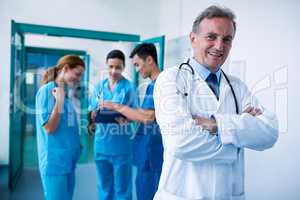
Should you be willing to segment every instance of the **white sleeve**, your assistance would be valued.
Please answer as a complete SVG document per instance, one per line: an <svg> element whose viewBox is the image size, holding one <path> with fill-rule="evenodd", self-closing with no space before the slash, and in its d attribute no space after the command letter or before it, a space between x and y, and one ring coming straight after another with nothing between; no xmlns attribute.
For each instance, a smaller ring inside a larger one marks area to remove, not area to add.
<svg viewBox="0 0 300 200"><path fill-rule="evenodd" d="M247 113L243 113L239 115L233 114L215 114L214 116L216 119L218 127L218 132L220 139L223 144L233 144L237 147L243 148L243 147L255 150L264 150L273 146L277 140L278 136L278 122L275 114L271 112L262 106L258 101L250 92L246 85L239 80L238 86L239 92L238 103L241 103L240 107L241 111L245 110L249 105L256 107L254 108L259 108L264 112L260 115L255 117Z"/></svg>
<svg viewBox="0 0 300 200"><path fill-rule="evenodd" d="M154 99L156 119L160 127L163 140L164 150L179 159L188 161L215 160L231 161L236 159L237 149L233 144L223 145L220 141L218 137L210 134L206 130L202 130L200 126L196 125L189 110L186 98L176 94L176 87L174 77L170 76L169 72L162 72L157 79L154 90Z"/></svg>

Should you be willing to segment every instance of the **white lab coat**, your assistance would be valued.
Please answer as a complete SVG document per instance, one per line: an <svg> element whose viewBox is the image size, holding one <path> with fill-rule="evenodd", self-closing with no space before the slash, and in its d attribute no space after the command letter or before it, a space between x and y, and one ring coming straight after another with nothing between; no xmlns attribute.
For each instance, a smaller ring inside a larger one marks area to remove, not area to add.
<svg viewBox="0 0 300 200"><path fill-rule="evenodd" d="M233 95L227 82L223 75L221 75L220 90L220 97L218 101L204 80L196 73L193 81L188 79L188 97L176 94L176 75L178 67L173 67L165 70L160 74L156 82L154 92L154 98L156 118L161 130L164 148L164 162L158 190L154 198L156 200L241 200L245 199L244 192L244 148L249 148L255 150L263 150L272 147L277 140L278 136L278 123L275 115L260 105L255 97L253 97L244 83L236 77L228 76L236 95L240 112L250 105L261 108L264 114L254 117L248 113L236 114ZM209 117L213 114L215 116L218 126L218 136L209 134L207 130L202 130L200 126L196 125L191 116L197 115Z"/></svg>

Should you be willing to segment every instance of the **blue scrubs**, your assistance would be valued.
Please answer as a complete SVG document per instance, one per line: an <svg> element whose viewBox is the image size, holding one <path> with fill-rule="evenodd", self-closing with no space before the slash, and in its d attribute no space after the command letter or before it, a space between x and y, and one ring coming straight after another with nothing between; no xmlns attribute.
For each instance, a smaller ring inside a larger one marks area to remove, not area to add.
<svg viewBox="0 0 300 200"><path fill-rule="evenodd" d="M50 82L42 86L38 91L36 97L36 122L37 136L38 152L39 166L45 197L46 200L71 200L74 192L75 180L75 168L81 152L80 145L79 128L76 113L73 104L67 97L65 98L62 112L58 127L53 133L49 134L46 133L44 126L47 122L52 112L55 102L55 98L52 93L52 91L56 86L55 82Z"/></svg>
<svg viewBox="0 0 300 200"><path fill-rule="evenodd" d="M155 120L154 122L146 124L141 123L136 134L133 145L133 163L137 168L136 187L138 200L152 200L157 190L161 172L162 168L163 158L163 150L162 139L159 126ZM155 79L148 86L146 92L141 108L143 109L154 110L153 89L154 91Z"/></svg>
<svg viewBox="0 0 300 200"><path fill-rule="evenodd" d="M133 128L132 124L123 125L115 124L102 124L98 123L96 127L94 147L94 155L97 169L98 179L98 183L99 199L104 200L116 199L117 200L132 200L132 185L131 181L132 177L131 171L132 163L132 143L130 139L133 132ZM132 84L126 79L123 76L116 84L115 88L111 91L109 87L109 79L106 79L97 84L90 99L89 112L97 109L100 101L109 101L120 104L127 105L131 107L136 107L136 98Z"/></svg>

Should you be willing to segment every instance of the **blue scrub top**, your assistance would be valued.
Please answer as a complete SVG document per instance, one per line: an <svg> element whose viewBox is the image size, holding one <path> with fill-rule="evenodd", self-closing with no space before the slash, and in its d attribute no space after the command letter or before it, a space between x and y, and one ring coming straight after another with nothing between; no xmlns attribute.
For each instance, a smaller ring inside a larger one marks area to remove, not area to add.
<svg viewBox="0 0 300 200"><path fill-rule="evenodd" d="M157 171L161 171L163 160L163 147L161 134L159 126L155 120L154 122L145 124L144 123L140 123L134 140L133 147L134 148L133 152L133 164L137 166L140 169L144 170ZM143 109L154 110L153 92L156 80L154 80L147 86L146 92L141 108Z"/></svg>
<svg viewBox="0 0 300 200"><path fill-rule="evenodd" d="M55 82L53 81L42 86L38 91L36 97L36 121L37 137L38 151L39 167L41 174L46 175L59 175L66 174L72 172L75 168L76 163L80 156L80 142L79 129L76 112L72 103L69 98L65 98L62 112L60 120L57 128L52 134L47 134L44 126L47 122L51 114L56 101L54 95L53 97L52 91L56 86Z"/></svg>
<svg viewBox="0 0 300 200"><path fill-rule="evenodd" d="M111 155L115 156L122 155L132 155L132 143L130 139L134 131L132 122L121 126L117 123L113 123L105 124L97 123L96 126L94 148L95 159L97 160L102 155ZM109 101L120 104L127 105L134 108L136 107L136 97L133 85L126 79L123 76L116 84L115 88L111 91L109 87L109 79L103 80L96 85L92 94L90 98L89 111L93 111L97 109L100 101Z"/></svg>

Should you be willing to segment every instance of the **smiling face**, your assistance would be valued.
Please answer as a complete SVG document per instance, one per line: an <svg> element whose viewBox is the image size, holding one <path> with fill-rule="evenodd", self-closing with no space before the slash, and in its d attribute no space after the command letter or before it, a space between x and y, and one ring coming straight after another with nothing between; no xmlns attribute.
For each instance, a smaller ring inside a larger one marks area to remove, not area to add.
<svg viewBox="0 0 300 200"><path fill-rule="evenodd" d="M228 56L232 45L232 41L234 37L234 27L232 21L226 18L220 18L216 17L211 19L205 18L200 22L197 33L190 33L190 40L194 53L194 58L201 64L208 68L210 71L215 72L222 66Z"/></svg>
<svg viewBox="0 0 300 200"><path fill-rule="evenodd" d="M153 61L152 57L149 56L144 60L136 54L132 59L134 65L136 69L136 71L140 73L144 79L147 78L151 77L151 69L150 64L155 61Z"/></svg>
<svg viewBox="0 0 300 200"><path fill-rule="evenodd" d="M118 58L110 58L107 60L107 64L110 78L113 80L120 80L121 76L122 78L122 73L124 69L124 64L122 60Z"/></svg>
<svg viewBox="0 0 300 200"><path fill-rule="evenodd" d="M73 68L67 67L69 66L65 66L66 68L64 74L64 82L67 84L72 86L76 84L80 81L81 77L82 74L84 70L83 66L79 65Z"/></svg>

